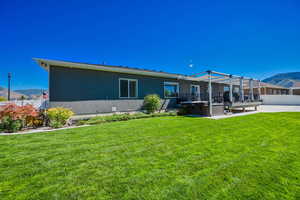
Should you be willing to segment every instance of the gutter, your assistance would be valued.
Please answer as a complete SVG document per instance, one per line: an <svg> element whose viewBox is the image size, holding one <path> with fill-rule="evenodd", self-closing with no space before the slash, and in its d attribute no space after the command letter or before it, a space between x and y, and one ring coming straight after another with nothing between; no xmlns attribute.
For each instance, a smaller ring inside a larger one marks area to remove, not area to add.
<svg viewBox="0 0 300 200"><path fill-rule="evenodd" d="M98 65L92 64L78 63L62 61L53 60L37 58L33 58L37 63L37 64L43 68L48 71L50 66L57 66L70 68L83 69L93 70L100 71L114 72L130 74L139 75L151 76L156 77L171 78L180 80L184 80L199 81L199 79L193 77L176 74L174 74L162 72L149 71L137 69L123 67L113 66Z"/></svg>

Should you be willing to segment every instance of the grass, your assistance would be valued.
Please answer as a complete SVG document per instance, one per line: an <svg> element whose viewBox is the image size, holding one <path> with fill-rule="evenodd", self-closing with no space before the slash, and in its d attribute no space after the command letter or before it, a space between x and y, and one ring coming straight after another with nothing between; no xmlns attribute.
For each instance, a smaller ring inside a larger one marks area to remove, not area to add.
<svg viewBox="0 0 300 200"><path fill-rule="evenodd" d="M141 119L111 123L106 123L94 126L53 132L24 135L0 136L0 199L169 199L300 199L300 113L266 113L219 120L185 117L169 117Z"/></svg>

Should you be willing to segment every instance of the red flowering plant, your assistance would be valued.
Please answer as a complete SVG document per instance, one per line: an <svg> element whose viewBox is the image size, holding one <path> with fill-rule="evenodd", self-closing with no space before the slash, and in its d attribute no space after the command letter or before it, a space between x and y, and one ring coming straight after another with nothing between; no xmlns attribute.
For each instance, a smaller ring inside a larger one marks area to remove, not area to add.
<svg viewBox="0 0 300 200"><path fill-rule="evenodd" d="M21 130L25 125L26 127L26 122L28 118L34 118L38 116L39 116L39 114L37 110L31 105L19 106L13 103L11 103L0 107L0 129L11 132L15 132Z"/></svg>

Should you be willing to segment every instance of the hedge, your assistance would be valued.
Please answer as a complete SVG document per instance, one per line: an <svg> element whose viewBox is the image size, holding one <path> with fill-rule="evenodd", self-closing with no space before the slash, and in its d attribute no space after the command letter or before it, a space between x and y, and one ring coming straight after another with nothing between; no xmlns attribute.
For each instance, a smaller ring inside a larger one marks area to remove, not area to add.
<svg viewBox="0 0 300 200"><path fill-rule="evenodd" d="M130 113L122 114L115 114L107 116L100 116L94 117L88 120L84 121L80 121L76 124L81 125L92 125L110 122L122 121L126 121L128 120L145 118L158 117L171 116L175 116L178 114L175 112L164 112L162 113L156 113L148 114L142 113L128 114Z"/></svg>

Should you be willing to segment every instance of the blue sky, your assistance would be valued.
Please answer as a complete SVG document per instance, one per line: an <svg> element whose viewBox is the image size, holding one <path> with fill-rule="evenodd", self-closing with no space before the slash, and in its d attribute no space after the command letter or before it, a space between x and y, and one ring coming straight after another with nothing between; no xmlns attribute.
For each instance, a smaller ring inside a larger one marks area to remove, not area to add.
<svg viewBox="0 0 300 200"><path fill-rule="evenodd" d="M295 0L269 1L202 1L198 0L192 1L148 1L144 0L104 1L30 1L0 0L0 86L6 86L6 78L8 71L13 73L13 89L28 88L47 88L47 72L37 66L32 57L99 63L103 62L113 65L120 65L160 70L171 72L189 74L211 69L218 71L254 77L262 79L279 72L285 72L300 71L300 1ZM193 67L188 66L192 63Z"/></svg>

